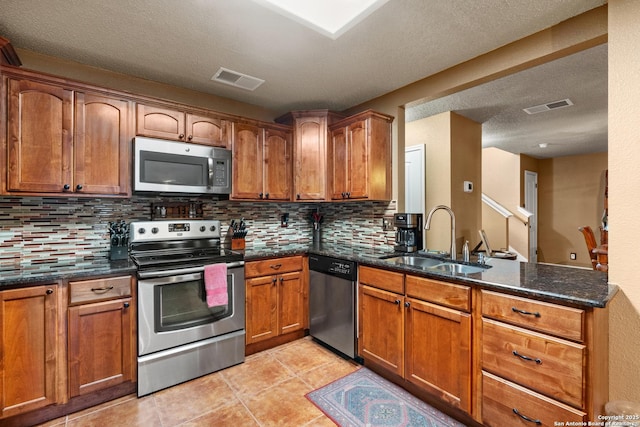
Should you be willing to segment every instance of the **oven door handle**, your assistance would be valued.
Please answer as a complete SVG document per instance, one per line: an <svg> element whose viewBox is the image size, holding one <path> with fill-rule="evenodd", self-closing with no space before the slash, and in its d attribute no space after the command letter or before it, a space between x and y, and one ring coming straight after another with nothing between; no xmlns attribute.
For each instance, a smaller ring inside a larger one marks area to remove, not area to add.
<svg viewBox="0 0 640 427"><path fill-rule="evenodd" d="M187 268L183 268L172 270L162 270L150 271L138 272L138 278L150 278L181 275L195 273L202 273L204 270L204 266L199 266L197 267ZM240 267L244 267L244 261L235 261L237 262L226 263L227 269Z"/></svg>

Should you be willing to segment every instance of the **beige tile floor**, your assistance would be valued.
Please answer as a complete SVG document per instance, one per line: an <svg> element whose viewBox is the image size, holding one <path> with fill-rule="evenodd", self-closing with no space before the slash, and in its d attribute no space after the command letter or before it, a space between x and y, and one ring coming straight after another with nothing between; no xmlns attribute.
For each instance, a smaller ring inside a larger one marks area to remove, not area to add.
<svg viewBox="0 0 640 427"><path fill-rule="evenodd" d="M358 365L339 357L307 337L248 357L244 363L155 393L141 398L131 395L48 422L44 426L100 426L153 427L238 426L296 426L336 426L333 422L306 398L305 394L356 370Z"/></svg>

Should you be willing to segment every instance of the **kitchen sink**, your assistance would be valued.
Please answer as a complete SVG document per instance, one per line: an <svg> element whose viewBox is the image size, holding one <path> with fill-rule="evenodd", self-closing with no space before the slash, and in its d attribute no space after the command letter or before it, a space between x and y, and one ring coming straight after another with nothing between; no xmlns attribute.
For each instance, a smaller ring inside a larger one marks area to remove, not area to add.
<svg viewBox="0 0 640 427"><path fill-rule="evenodd" d="M486 270L486 268L475 266L450 262L444 262L431 267L428 269L441 271L450 273L467 274L477 273L482 272Z"/></svg>
<svg viewBox="0 0 640 427"><path fill-rule="evenodd" d="M430 258L413 255L402 255L400 256L394 256L387 258L382 258L386 261L399 265L404 265L427 270L437 271L454 274L471 274L485 271L489 266L484 267L472 265L462 264L455 262L447 262L440 259Z"/></svg>
<svg viewBox="0 0 640 427"><path fill-rule="evenodd" d="M442 263L441 259L426 258L417 256L409 255L402 256L398 256L387 258L385 258L385 261L392 262L396 264L405 265L420 268L426 269L437 265Z"/></svg>

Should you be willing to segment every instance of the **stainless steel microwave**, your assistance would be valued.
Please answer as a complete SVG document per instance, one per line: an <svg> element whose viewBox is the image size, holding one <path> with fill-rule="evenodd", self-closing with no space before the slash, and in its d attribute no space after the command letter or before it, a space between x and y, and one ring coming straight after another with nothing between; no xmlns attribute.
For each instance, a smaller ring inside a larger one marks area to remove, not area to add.
<svg viewBox="0 0 640 427"><path fill-rule="evenodd" d="M134 158L134 192L227 195L231 193L232 156L230 150L222 148L142 137L136 137L133 144Z"/></svg>

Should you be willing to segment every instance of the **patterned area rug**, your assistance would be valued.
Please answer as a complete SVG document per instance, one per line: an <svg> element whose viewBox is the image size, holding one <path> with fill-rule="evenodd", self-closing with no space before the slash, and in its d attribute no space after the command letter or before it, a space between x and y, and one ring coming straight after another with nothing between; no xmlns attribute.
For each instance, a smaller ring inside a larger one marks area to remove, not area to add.
<svg viewBox="0 0 640 427"><path fill-rule="evenodd" d="M428 405L401 388L379 376L366 368L362 367L356 371L321 388L307 394L306 397L320 409L337 424L342 427L394 427L398 426L409 427L425 426L432 427L464 427L464 425Z"/></svg>

